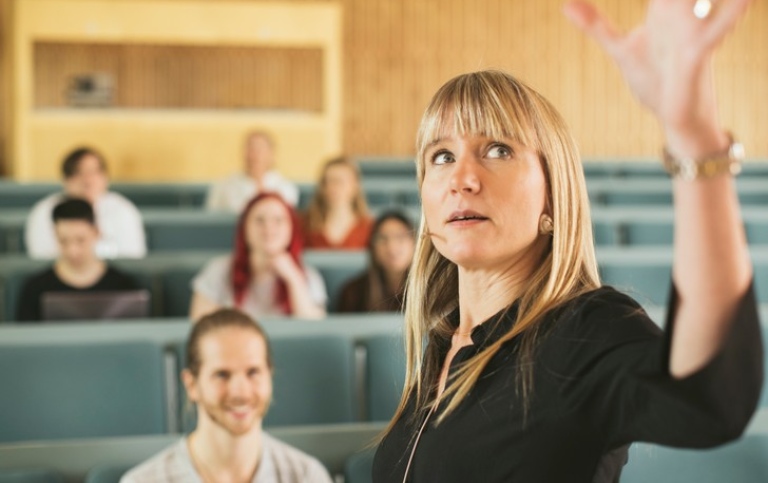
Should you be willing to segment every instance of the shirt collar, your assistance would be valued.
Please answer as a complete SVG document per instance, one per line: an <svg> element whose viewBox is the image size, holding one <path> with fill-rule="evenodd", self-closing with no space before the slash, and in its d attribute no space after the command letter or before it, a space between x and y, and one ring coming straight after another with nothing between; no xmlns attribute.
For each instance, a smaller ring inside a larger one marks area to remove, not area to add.
<svg viewBox="0 0 768 483"><path fill-rule="evenodd" d="M473 343L479 350L481 350L497 341L512 329L517 319L519 304L519 299L510 306L506 307L479 325L473 328L470 335ZM460 313L458 307L448 315L447 319L450 326L458 329Z"/></svg>

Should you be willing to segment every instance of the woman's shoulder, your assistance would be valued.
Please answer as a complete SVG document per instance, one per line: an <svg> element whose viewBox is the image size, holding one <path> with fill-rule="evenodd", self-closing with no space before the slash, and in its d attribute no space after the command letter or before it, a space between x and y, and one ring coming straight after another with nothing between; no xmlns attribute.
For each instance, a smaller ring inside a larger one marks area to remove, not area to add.
<svg viewBox="0 0 768 483"><path fill-rule="evenodd" d="M567 302L553 312L553 329L563 335L575 337L595 338L603 340L610 339L619 339L656 337L661 334L661 329L657 326L639 303L630 296L610 286L602 286L579 295Z"/></svg>

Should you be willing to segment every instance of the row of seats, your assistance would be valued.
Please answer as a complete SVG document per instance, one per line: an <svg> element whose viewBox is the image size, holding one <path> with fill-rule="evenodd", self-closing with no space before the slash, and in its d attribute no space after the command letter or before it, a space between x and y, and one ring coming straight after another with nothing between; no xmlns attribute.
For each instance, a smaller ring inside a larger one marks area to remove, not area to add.
<svg viewBox="0 0 768 483"><path fill-rule="evenodd" d="M143 211L143 216L149 253L172 252L183 250L231 250L237 220L234 214L206 212L198 209L186 210L153 209ZM592 219L596 246L625 246L670 245L673 240L673 213L671 207L658 208L640 207L610 207L592 209ZM24 225L27 215L25 211L14 210L10 211L2 210L0 214L0 253L13 254L25 254L24 238ZM753 245L768 245L768 211L763 208L745 207L742 212L749 243ZM410 207L406 213L415 221L420 217L419 207ZM374 210L375 215L381 210Z"/></svg>
<svg viewBox="0 0 768 483"><path fill-rule="evenodd" d="M658 158L646 158L644 159L627 159L619 161L607 159L587 159L583 161L583 168L587 180L608 178L618 180L628 179L669 178ZM416 178L416 167L412 157L367 157L357 160L364 179L379 176L396 176ZM742 176L751 178L768 176L768 162L764 160L748 160L743 166Z"/></svg>
<svg viewBox="0 0 768 483"><path fill-rule="evenodd" d="M136 436L49 441L32 444L0 444L0 483L117 483L125 471L178 441L182 434L166 434L162 435ZM273 436L319 459L333 475L343 475L345 464L349 458L371 444L384 427L384 423L351 423L353 424L271 427L266 430Z"/></svg>
<svg viewBox="0 0 768 483"><path fill-rule="evenodd" d="M220 252L157 253L140 260L116 260L114 265L132 275L152 294L152 315L156 317L182 317L187 315L191 298L191 281L205 263ZM597 253L600 271L603 282L628 292L646 307L664 306L668 300L671 280L672 252L669 247L643 247L629 248L599 247ZM308 250L304 256L304 262L318 269L325 281L328 294L328 311L334 312L339 294L344 284L366 267L366 256L362 251L349 252ZM23 282L33 273L46 267L49 262L11 257L0 258L0 321L13 321L16 313L16 307ZM768 304L768 248L753 247L751 255L755 271L755 283L758 300Z"/></svg>
<svg viewBox="0 0 768 483"><path fill-rule="evenodd" d="M156 317L183 317L188 315L192 295L191 282L194 277L209 260L223 252L168 252L149 256L143 259L134 260L122 259L113 262L116 267L133 276L151 295L152 315ZM328 297L328 310L333 312L341 289L346 282L365 269L367 261L365 253L360 251L341 252L337 251L306 251L304 261L318 270L325 281ZM0 322L15 320L18 299L25 280L32 274L49 266L51 262L9 256L0 259Z"/></svg>
<svg viewBox="0 0 768 483"><path fill-rule="evenodd" d="M179 377L185 356L183 345L190 326L187 321L177 319L170 322L143 321L121 324L86 324L0 327L0 442L10 442L188 432L195 424L194 412L190 410ZM397 314L334 316L322 322L279 319L264 320L263 324L272 342L275 366L273 403L265 421L265 426L333 424L389 420L397 404L405 374L403 344L400 335L402 320ZM764 389L760 406L768 408L768 398ZM768 335L763 331L764 344L768 345ZM762 316L768 315L768 308L763 307ZM763 361L768 375L768 358Z"/></svg>
<svg viewBox="0 0 768 483"><path fill-rule="evenodd" d="M672 198L671 183L667 177L633 177L596 176L588 178L587 187L592 204L609 206L618 205L670 205ZM203 206L208 186L200 183L113 183L111 189L126 196L141 208L198 208ZM415 172L388 172L363 175L363 187L369 204L373 207L399 206L404 207L418 206L420 202ZM60 186L55 184L20 184L7 181L0 183L0 208L29 208L37 201L51 193L60 191ZM737 185L742 203L746 205L765 205L768 201L768 195L765 188L768 183L768 164L760 164L753 176L745 175L738 178ZM316 188L315 183L299 183L299 204L300 208L306 208Z"/></svg>
<svg viewBox="0 0 768 483"><path fill-rule="evenodd" d="M622 473L621 483L646 483L652 481L667 483L755 483L768 481L768 432L747 435L736 443L711 450L699 450L677 449L637 443L630 448L629 459ZM343 473L345 483L372 483L372 469L374 449L355 452L346 458ZM0 470L0 483L65 483L62 474L56 470L55 469ZM100 464L88 470L84 477L85 483L117 483L124 472L131 468L133 464Z"/></svg>
<svg viewBox="0 0 768 483"><path fill-rule="evenodd" d="M180 373L185 357L184 345L190 325L186 320L176 320L157 327L153 321L137 322L125 326L105 324L99 327L85 324L66 328L37 326L0 331L0 442L13 442L157 434L187 432L194 428L195 418L180 381ZM273 403L265 420L265 427L351 423L366 421L385 421L390 418L399 399L405 374L402 344L396 334L403 322L398 315L381 316L372 320L367 316L325 320L322 333L317 331L319 323L307 321L265 320L263 324L271 340L275 370ZM151 337L142 334L150 330L155 334ZM355 327L368 323L368 328Z"/></svg>

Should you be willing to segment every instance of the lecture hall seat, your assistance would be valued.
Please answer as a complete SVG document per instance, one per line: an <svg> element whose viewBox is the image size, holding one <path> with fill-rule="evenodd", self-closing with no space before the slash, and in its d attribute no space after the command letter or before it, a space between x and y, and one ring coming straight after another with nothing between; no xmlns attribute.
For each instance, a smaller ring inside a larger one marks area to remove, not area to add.
<svg viewBox="0 0 768 483"><path fill-rule="evenodd" d="M57 473L53 471L45 469L23 469L19 470L0 470L0 483L64 483L63 477Z"/></svg>
<svg viewBox="0 0 768 483"><path fill-rule="evenodd" d="M678 449L646 444L636 444L631 447L629 453L629 461L622 472L621 483L646 483L650 482L671 483L755 483L768 481L768 433L747 434L737 442L713 449L705 450Z"/></svg>
<svg viewBox="0 0 768 483"><path fill-rule="evenodd" d="M389 421L397 408L403 388L406 373L404 347L401 336L380 335L367 338L364 343L367 350L366 401L368 421Z"/></svg>
<svg viewBox="0 0 768 483"><path fill-rule="evenodd" d="M6 345L0 348L0 426L0 442L12 442L114 436L159 434L167 431L166 398L163 352L158 345L143 340L107 343L54 343Z"/></svg>

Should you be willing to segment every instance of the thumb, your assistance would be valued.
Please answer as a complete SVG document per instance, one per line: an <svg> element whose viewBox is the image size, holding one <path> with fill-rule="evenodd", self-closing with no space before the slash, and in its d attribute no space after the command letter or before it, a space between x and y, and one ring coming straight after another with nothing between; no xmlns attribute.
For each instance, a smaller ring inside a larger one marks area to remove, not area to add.
<svg viewBox="0 0 768 483"><path fill-rule="evenodd" d="M616 46L622 38L621 34L609 19L600 12L590 3L580 0L573 0L566 3L563 8L564 15L576 26L594 39L606 52L610 54L616 50Z"/></svg>

